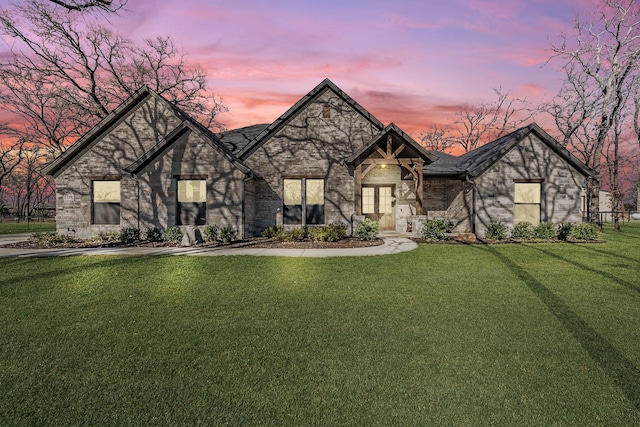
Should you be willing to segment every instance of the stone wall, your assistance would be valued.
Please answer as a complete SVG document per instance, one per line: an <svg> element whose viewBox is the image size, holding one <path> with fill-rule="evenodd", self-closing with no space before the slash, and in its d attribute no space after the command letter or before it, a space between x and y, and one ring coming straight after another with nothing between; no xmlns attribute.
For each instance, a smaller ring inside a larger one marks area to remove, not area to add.
<svg viewBox="0 0 640 427"><path fill-rule="evenodd" d="M334 92L327 88L296 114L255 151L247 156L245 163L264 177L264 180L256 185L255 201L257 211L254 218L255 222L253 229L254 234L277 222L283 207L282 195L283 189L283 177L304 177L325 178L325 223L338 222L351 224L351 215L355 212L354 195L354 180L343 161L370 140L377 131L370 121L365 118Z"/></svg>
<svg viewBox="0 0 640 427"><path fill-rule="evenodd" d="M166 103L153 96L148 96L145 100L136 106L120 120L115 123L80 153L76 160L62 170L55 180L56 184L57 232L74 235L79 238L88 238L102 231L110 232L117 231L123 226L137 225L137 182L122 170L135 161L178 125L180 121ZM92 180L103 178L121 179L121 225L91 225L92 207Z"/></svg>
<svg viewBox="0 0 640 427"><path fill-rule="evenodd" d="M59 233L70 234L80 238L88 238L102 232L117 232L122 227L136 227L142 229L157 227L163 230L176 224L176 176L205 175L207 182L207 224L231 225L243 234L242 214L243 174L217 150L194 133L188 132L175 142L173 147L141 171L136 178L123 171L182 122L166 102L150 94L82 151L77 158L56 177L57 229ZM92 181L101 179L120 179L120 225L92 225Z"/></svg>
<svg viewBox="0 0 640 427"><path fill-rule="evenodd" d="M544 180L541 185L541 222L551 221L556 224L562 222L581 223L580 197L581 187L585 177L534 135L530 135L513 148L479 177L475 180L476 192L476 235L483 237L488 224L492 222L500 222L509 228L514 227L514 180Z"/></svg>

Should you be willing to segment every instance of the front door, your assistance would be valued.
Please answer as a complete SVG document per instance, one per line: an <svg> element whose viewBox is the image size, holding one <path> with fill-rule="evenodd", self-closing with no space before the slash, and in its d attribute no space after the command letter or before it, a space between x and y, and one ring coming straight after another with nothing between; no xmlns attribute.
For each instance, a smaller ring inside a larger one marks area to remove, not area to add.
<svg viewBox="0 0 640 427"><path fill-rule="evenodd" d="M395 212L393 194L394 186L390 185L362 185L362 213L365 217L379 222L382 230L395 230Z"/></svg>

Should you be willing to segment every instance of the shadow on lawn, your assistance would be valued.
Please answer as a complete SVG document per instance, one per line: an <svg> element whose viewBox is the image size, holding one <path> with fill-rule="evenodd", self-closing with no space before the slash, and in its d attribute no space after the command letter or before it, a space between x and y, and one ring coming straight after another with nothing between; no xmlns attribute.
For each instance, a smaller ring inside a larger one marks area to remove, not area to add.
<svg viewBox="0 0 640 427"><path fill-rule="evenodd" d="M106 266L114 266L119 270L126 269L128 265L139 262L142 257L138 256L116 257L109 256L105 257L97 257L90 262L82 262L75 266L70 266L66 263L62 262L60 258L56 257L50 258L39 258L42 260L46 259L51 261L50 268L46 268L37 273L33 272L33 258L14 258L8 259L3 268L13 271L19 271L21 274L5 275L0 282L0 287L19 281L25 281L33 283L37 283L42 279L52 279L60 275L67 275L72 274L77 271L84 271L90 268Z"/></svg>
<svg viewBox="0 0 640 427"><path fill-rule="evenodd" d="M588 271L603 276L603 277L623 286L633 291L640 292L640 287L633 283L621 279L610 273L605 272L589 266L559 255L547 250L546 250L533 246L528 247L546 255L575 266L583 270ZM596 252L618 258L618 256L599 250L594 250ZM633 261L634 263L638 263L638 260L628 259L629 261ZM584 248L588 250L592 250L594 249ZM621 257L619 258L627 259L626 257ZM583 246L579 247L583 249Z"/></svg>
<svg viewBox="0 0 640 427"><path fill-rule="evenodd" d="M602 336L567 306L565 302L547 288L539 281L520 267L517 263L490 247L471 246L490 253L525 283L534 294L545 304L548 309L577 340L589 355L614 382L636 409L640 411L640 371L632 362L619 352Z"/></svg>

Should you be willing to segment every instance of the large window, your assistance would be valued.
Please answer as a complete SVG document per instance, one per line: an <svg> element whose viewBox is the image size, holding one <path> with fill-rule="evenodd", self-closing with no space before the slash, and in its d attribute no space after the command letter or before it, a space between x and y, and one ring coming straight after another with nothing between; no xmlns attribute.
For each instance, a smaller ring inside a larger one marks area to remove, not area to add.
<svg viewBox="0 0 640 427"><path fill-rule="evenodd" d="M92 223L101 225L103 224L120 225L120 203L121 199L120 192L120 181L108 181L92 181L92 213L93 217Z"/></svg>
<svg viewBox="0 0 640 427"><path fill-rule="evenodd" d="M206 224L206 180L178 180L177 221L177 225L202 225Z"/></svg>
<svg viewBox="0 0 640 427"><path fill-rule="evenodd" d="M515 183L514 212L514 224L525 221L535 225L540 224L540 216L541 208L540 204L541 196L541 183Z"/></svg>
<svg viewBox="0 0 640 427"><path fill-rule="evenodd" d="M284 224L310 225L319 224L324 224L325 220L324 205L324 179L300 178L302 179L283 179L283 220Z"/></svg>

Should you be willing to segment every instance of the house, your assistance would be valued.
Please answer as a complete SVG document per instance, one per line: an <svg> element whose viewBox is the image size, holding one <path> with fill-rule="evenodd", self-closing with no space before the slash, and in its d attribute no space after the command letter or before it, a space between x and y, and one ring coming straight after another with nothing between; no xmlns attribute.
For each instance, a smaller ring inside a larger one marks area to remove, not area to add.
<svg viewBox="0 0 640 427"><path fill-rule="evenodd" d="M501 222L510 227L520 221L581 222L580 193L583 182L594 174L535 123L459 157L426 150L392 122L386 126L327 78L271 124L250 126L216 135L147 87L140 89L44 169L56 181L57 231L85 238L103 231L118 231L121 227L160 228L179 226L188 234L207 224L233 227L244 237L256 235L273 223L291 227L343 222L349 226L368 217L380 222L382 229L418 233L427 218L443 218L454 222L456 231L483 235L488 223Z"/></svg>

